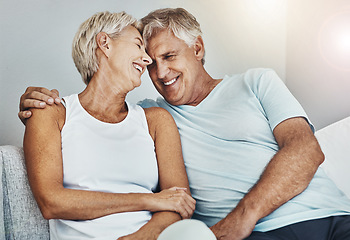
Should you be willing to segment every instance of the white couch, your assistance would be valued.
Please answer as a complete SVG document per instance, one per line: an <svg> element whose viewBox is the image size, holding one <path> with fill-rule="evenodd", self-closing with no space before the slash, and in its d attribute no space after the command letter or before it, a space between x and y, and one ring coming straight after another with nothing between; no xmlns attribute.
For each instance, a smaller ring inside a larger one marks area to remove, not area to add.
<svg viewBox="0 0 350 240"><path fill-rule="evenodd" d="M315 134L326 157L326 159L321 166L329 177L333 180L338 187L350 198L350 177L349 173L350 169L350 116L344 119L330 125L316 132Z"/></svg>
<svg viewBox="0 0 350 240"><path fill-rule="evenodd" d="M0 177L1 181L0 190L0 203L3 207L0 211L0 239L13 240L22 240L31 239L36 240L45 239L49 239L48 221L43 218L39 210L29 187L24 162L23 152L22 148L11 146L0 146ZM350 175L347 173L350 169L350 117L349 117L316 132L316 135L325 154L326 158L325 162L321 166L329 176L346 195L350 198Z"/></svg>

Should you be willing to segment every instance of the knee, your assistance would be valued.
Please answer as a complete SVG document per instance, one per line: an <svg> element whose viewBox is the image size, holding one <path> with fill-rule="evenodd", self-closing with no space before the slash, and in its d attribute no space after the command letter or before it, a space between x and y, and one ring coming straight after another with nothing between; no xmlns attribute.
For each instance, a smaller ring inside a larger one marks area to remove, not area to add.
<svg viewBox="0 0 350 240"><path fill-rule="evenodd" d="M179 240L177 239L188 240L198 239L205 240L216 240L216 238L212 231L202 222L197 220L189 219L185 219L187 220L182 220L175 223L166 228L160 235L157 240Z"/></svg>

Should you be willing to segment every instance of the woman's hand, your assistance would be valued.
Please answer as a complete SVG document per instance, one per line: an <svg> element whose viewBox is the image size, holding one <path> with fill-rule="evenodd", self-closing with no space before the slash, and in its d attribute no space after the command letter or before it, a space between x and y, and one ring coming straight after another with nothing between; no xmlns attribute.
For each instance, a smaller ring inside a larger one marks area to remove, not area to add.
<svg viewBox="0 0 350 240"><path fill-rule="evenodd" d="M163 190L158 193L152 194L152 200L150 204L150 211L154 212L163 211L171 211L179 213L183 219L187 219L191 217L195 209L196 201L186 192L186 188L172 187L173 188Z"/></svg>
<svg viewBox="0 0 350 240"><path fill-rule="evenodd" d="M28 87L23 95L21 96L20 101L19 107L20 113L19 111L18 115L21 121L25 124L26 119L30 117L32 113L32 112L27 109L31 108L45 108L46 104L51 105L54 103L58 104L60 103L59 92L55 89L51 90L51 91L45 88L39 87Z"/></svg>

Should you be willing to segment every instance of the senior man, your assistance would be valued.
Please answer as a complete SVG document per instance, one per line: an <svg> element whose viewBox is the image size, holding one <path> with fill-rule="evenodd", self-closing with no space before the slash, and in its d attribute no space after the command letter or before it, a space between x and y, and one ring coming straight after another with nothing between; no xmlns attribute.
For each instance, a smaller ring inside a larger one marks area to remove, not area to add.
<svg viewBox="0 0 350 240"><path fill-rule="evenodd" d="M155 88L163 97L156 100L145 100L139 103L142 107L159 106L169 111L176 121L181 137L183 154L192 194L197 203L193 218L201 220L209 226L218 239L318 239L350 239L350 201L346 197L325 174L318 166L324 161L324 156L313 133L314 129L303 109L276 74L271 69L252 69L242 74L226 76L222 79L213 79L204 69L204 59L205 51L199 23L192 15L182 8L155 10L140 20L144 23L143 37L147 45L147 51L154 62L147 68ZM31 116L28 107L41 107L59 101L58 92L40 88L29 88L22 96L19 115L22 120Z"/></svg>

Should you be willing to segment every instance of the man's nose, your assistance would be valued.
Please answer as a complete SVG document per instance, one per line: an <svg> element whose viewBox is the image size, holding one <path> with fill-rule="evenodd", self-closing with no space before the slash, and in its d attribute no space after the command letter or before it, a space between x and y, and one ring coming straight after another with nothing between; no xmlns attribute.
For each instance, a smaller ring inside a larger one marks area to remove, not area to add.
<svg viewBox="0 0 350 240"><path fill-rule="evenodd" d="M157 67L156 65L157 69L156 70L158 79L164 79L169 72L169 69L167 65L163 63L157 63Z"/></svg>

